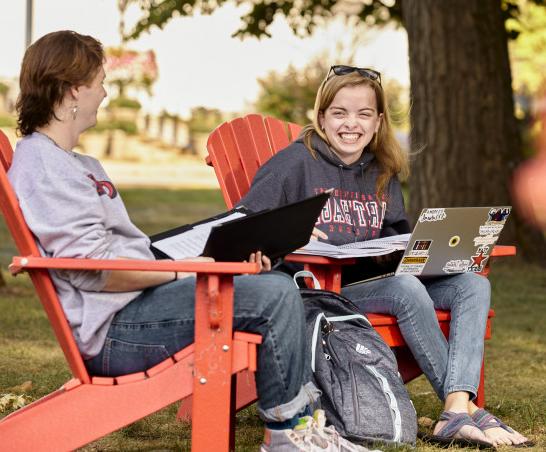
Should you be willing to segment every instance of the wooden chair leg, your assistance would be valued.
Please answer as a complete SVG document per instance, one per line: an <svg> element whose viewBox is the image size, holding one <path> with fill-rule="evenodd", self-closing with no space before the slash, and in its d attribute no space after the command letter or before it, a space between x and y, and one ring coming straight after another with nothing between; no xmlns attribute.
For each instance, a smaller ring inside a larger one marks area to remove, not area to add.
<svg viewBox="0 0 546 452"><path fill-rule="evenodd" d="M231 375L232 357L233 285L226 278L219 275L197 275L195 313L195 335L192 422L192 452L209 451L225 452L229 450L230 432Z"/></svg>
<svg viewBox="0 0 546 452"><path fill-rule="evenodd" d="M485 363L483 358L482 363L482 365L480 375L480 380L476 398L475 402L478 407L483 408L485 405L485 398L484 377L484 369Z"/></svg>

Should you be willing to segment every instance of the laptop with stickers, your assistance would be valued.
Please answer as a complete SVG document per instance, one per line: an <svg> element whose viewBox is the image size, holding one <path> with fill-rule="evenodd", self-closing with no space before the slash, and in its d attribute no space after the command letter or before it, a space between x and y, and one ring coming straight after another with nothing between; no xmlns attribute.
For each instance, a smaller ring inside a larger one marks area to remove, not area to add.
<svg viewBox="0 0 546 452"><path fill-rule="evenodd" d="M429 208L422 210L415 227L409 238L408 244L395 271L349 284L353 284L394 275L408 274L420 277L434 277L467 272L478 272L482 271L511 211L511 206L491 207Z"/></svg>
<svg viewBox="0 0 546 452"><path fill-rule="evenodd" d="M443 276L451 274L482 271L511 211L511 206L501 206L497 207L472 207L423 209L408 242L408 245L394 274L410 274L418 276Z"/></svg>

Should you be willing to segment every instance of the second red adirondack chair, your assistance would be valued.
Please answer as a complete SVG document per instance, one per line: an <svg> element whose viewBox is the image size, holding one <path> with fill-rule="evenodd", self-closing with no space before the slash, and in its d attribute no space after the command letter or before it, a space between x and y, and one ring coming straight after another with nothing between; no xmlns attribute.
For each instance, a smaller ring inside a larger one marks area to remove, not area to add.
<svg viewBox="0 0 546 452"><path fill-rule="evenodd" d="M209 153L206 159L208 165L213 166L228 208L232 208L248 191L254 176L259 167L280 150L287 146L300 132L302 126L255 114L251 114L244 117L234 119L219 126L209 136L207 147ZM406 382L415 378L422 373L405 343L397 324L396 318L389 315L369 314L368 318L390 347L395 347L401 375ZM302 263L317 276L322 288L338 292L341 288L341 265L351 265L355 260L339 260L317 256L306 256L297 254L286 257L289 261ZM255 400L255 394L249 379L242 373L239 377L241 390L237 394L238 406L243 406ZM438 320L445 335L449 334L450 313L446 311L437 311ZM490 257L515 255L515 247L508 246L496 246ZM477 400L479 407L485 404L483 366ZM491 310L489 314L485 339L491 338L491 320L495 313ZM490 268L486 268L483 274L487 275Z"/></svg>

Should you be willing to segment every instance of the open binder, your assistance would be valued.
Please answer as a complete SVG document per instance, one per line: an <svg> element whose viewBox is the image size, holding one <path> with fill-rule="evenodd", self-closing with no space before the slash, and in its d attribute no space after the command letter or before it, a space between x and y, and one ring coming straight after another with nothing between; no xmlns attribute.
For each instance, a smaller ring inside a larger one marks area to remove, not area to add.
<svg viewBox="0 0 546 452"><path fill-rule="evenodd" d="M157 257L180 259L184 255L176 254L176 249L189 248L195 252L187 257L200 255L212 257L218 261L242 261L247 259L252 252L261 251L271 259L282 257L303 246L308 242L315 224L330 193L322 193L315 196L277 208L253 213L242 207L197 223L176 228L151 237L152 250ZM240 217L220 224L215 223L234 214ZM209 231L206 227L209 223L215 224Z"/></svg>

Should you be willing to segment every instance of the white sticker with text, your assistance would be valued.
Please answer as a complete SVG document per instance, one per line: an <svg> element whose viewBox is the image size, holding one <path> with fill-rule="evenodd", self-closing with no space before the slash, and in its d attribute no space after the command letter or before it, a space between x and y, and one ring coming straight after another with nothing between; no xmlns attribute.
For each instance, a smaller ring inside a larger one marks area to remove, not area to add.
<svg viewBox="0 0 546 452"><path fill-rule="evenodd" d="M431 209L427 209L421 213L421 214L418 221L421 222L429 222L440 221L444 220L447 216L444 208L433 208Z"/></svg>
<svg viewBox="0 0 546 452"><path fill-rule="evenodd" d="M466 259L457 259L455 260L451 260L447 262L446 263L443 268L444 273L458 273L465 272L467 271L470 264L470 260Z"/></svg>

